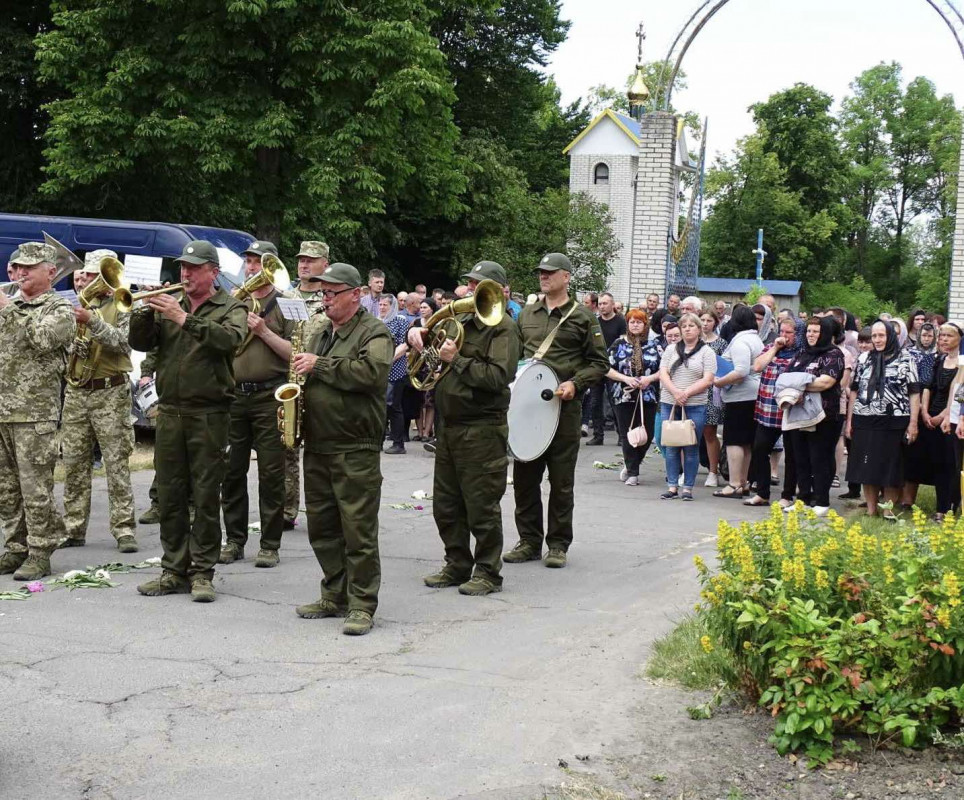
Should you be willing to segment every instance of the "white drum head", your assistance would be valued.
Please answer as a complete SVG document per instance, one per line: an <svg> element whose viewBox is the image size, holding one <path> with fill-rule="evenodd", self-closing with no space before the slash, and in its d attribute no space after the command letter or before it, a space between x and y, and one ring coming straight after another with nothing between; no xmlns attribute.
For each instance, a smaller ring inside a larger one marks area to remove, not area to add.
<svg viewBox="0 0 964 800"><path fill-rule="evenodd" d="M541 362L531 362L520 368L514 381L510 386L511 396L508 412L508 438L510 454L515 460L525 462L534 460L543 454L553 439L558 426L561 407L560 397L553 395L549 400L543 399L543 392L554 392L559 386L558 378L551 368Z"/></svg>

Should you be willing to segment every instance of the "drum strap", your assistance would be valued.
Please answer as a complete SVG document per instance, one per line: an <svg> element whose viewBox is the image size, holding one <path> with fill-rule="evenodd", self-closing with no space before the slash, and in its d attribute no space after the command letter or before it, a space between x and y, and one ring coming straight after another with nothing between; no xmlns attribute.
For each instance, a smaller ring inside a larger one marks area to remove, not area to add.
<svg viewBox="0 0 964 800"><path fill-rule="evenodd" d="M559 330L563 324L575 310L578 304L574 299L569 310L560 320L557 326L549 333L533 356L533 360L537 361L541 361L549 349Z"/></svg>

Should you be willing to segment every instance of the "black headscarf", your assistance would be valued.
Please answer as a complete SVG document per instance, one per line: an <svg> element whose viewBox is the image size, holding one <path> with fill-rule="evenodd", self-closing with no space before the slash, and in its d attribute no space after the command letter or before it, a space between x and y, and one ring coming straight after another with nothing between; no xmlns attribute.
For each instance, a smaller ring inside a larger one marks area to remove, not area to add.
<svg viewBox="0 0 964 800"><path fill-rule="evenodd" d="M733 310L730 321L729 320L731 337L743 331L751 331L758 332L758 327L755 314L747 305L737 305Z"/></svg>
<svg viewBox="0 0 964 800"><path fill-rule="evenodd" d="M790 370L795 372L797 368L805 367L821 355L836 346L834 341L839 330L839 325L833 317L822 317L819 322L820 332L817 342L812 346L806 340L806 331L813 322L807 323L804 329L804 344L792 363Z"/></svg>
<svg viewBox="0 0 964 800"><path fill-rule="evenodd" d="M897 328L892 322L877 320L874 324L881 324L885 327L887 334L884 350L879 351L875 348L868 353L871 371L868 383L867 393L863 400L865 404L869 403L874 396L884 397L886 365L898 357L901 350L898 339Z"/></svg>

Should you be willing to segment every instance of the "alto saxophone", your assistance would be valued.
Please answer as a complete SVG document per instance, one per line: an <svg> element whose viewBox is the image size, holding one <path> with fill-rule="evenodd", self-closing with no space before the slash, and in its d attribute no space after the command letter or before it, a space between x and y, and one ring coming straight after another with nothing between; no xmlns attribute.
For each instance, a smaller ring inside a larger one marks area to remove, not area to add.
<svg viewBox="0 0 964 800"><path fill-rule="evenodd" d="M287 448L292 449L300 446L303 438L303 426L304 397L303 386L308 376L298 374L293 367L296 354L303 351L303 342L304 322L298 322L292 335L288 382L278 387L275 393L275 398L280 404L277 411L277 422L283 444Z"/></svg>

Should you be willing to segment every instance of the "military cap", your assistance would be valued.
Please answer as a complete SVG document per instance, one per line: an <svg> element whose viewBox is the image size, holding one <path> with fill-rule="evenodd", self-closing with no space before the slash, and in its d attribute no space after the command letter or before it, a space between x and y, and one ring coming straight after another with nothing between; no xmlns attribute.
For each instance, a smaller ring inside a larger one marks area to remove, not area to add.
<svg viewBox="0 0 964 800"><path fill-rule="evenodd" d="M182 255L174 261L197 265L212 262L219 267L219 257L215 246L209 242L202 240L194 240L185 245Z"/></svg>
<svg viewBox="0 0 964 800"><path fill-rule="evenodd" d="M51 264L55 264L56 252L53 246L40 242L28 242L23 244L19 247L15 257L9 263L24 266L34 266L46 262Z"/></svg>
<svg viewBox="0 0 964 800"><path fill-rule="evenodd" d="M352 265L340 262L336 262L325 269L321 275L313 276L308 279L309 282L320 282L336 284L344 284L353 288L357 288L361 286L362 282L361 277L357 269Z"/></svg>
<svg viewBox="0 0 964 800"><path fill-rule="evenodd" d="M496 262L490 261L480 261L469 271L459 276L463 279L479 281L487 279L497 281L501 286L506 286L508 282L504 268Z"/></svg>
<svg viewBox="0 0 964 800"><path fill-rule="evenodd" d="M84 266L82 271L86 273L99 274L101 261L106 257L117 258L117 253L108 249L99 249L86 253Z"/></svg>
<svg viewBox="0 0 964 800"><path fill-rule="evenodd" d="M13 250L8 259L8 264L14 263L20 254L20 248L18 247Z"/></svg>
<svg viewBox="0 0 964 800"><path fill-rule="evenodd" d="M551 253L544 255L536 269L538 271L548 271L552 272L562 270L572 272L572 265L568 257L560 253Z"/></svg>
<svg viewBox="0 0 964 800"><path fill-rule="evenodd" d="M250 245L246 249L242 251L241 255L245 255L250 254L259 256L268 253L278 257L278 249L272 242L264 240L257 240L249 244Z"/></svg>
<svg viewBox="0 0 964 800"><path fill-rule="evenodd" d="M322 258L329 259L329 247L326 243L319 241L314 241L310 240L301 242L300 250L296 257Z"/></svg>

